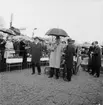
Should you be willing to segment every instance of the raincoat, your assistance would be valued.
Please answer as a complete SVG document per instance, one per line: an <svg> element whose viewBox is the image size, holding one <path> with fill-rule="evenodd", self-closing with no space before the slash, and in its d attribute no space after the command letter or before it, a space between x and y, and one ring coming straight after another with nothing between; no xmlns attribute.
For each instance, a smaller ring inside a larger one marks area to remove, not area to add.
<svg viewBox="0 0 103 105"><path fill-rule="evenodd" d="M63 50L62 44L57 44L59 45L55 45L53 46L52 44L51 49L50 58L49 62L49 66L55 68L60 68L61 59L62 53L62 48Z"/></svg>

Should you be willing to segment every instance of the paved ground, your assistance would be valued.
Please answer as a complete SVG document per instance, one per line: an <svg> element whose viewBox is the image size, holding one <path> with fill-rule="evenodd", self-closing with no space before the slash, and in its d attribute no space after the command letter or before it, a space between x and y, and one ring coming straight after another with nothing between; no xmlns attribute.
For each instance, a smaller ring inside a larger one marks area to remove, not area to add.
<svg viewBox="0 0 103 105"><path fill-rule="evenodd" d="M36 75L38 74L32 75L31 74L31 69L28 70L16 71L15 71L3 73L0 74L0 105L99 105L100 102L101 104L100 105L103 105L103 75L102 74L100 78L95 78L91 76L87 73L81 70L79 71L77 75L72 77L72 81L70 82L63 81L61 77L59 80L55 80L55 78L48 78L48 76L43 74L41 75Z"/></svg>

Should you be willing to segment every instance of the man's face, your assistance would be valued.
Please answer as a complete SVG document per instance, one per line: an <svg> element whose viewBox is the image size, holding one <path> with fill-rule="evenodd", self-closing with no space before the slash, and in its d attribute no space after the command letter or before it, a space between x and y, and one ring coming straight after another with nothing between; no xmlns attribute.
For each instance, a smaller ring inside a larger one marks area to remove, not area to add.
<svg viewBox="0 0 103 105"><path fill-rule="evenodd" d="M35 43L38 43L40 41L37 39L35 39Z"/></svg>
<svg viewBox="0 0 103 105"><path fill-rule="evenodd" d="M56 40L56 43L60 43L60 39L58 37Z"/></svg>

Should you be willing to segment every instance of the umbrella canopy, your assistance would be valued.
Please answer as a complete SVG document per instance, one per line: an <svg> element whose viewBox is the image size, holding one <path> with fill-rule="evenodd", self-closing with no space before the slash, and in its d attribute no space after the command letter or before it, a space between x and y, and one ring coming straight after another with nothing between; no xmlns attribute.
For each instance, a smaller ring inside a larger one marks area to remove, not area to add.
<svg viewBox="0 0 103 105"><path fill-rule="evenodd" d="M53 28L49 30L48 30L46 34L46 35L51 36L58 36L67 37L69 35L62 29L57 28Z"/></svg>
<svg viewBox="0 0 103 105"><path fill-rule="evenodd" d="M17 35L10 29L2 28L1 27L0 32L6 33L10 35Z"/></svg>
<svg viewBox="0 0 103 105"><path fill-rule="evenodd" d="M13 36L12 39L20 41L23 39L23 40L33 42L33 39L28 36L24 35L19 35L17 36Z"/></svg>
<svg viewBox="0 0 103 105"><path fill-rule="evenodd" d="M86 42L84 43L83 43L82 47L88 48L92 45L90 43Z"/></svg>
<svg viewBox="0 0 103 105"><path fill-rule="evenodd" d="M16 35L20 35L21 34L19 29L14 27L11 27L10 29L15 32Z"/></svg>
<svg viewBox="0 0 103 105"><path fill-rule="evenodd" d="M42 38L40 37L35 36L37 37L32 38L35 39L37 39L42 42L46 41Z"/></svg>

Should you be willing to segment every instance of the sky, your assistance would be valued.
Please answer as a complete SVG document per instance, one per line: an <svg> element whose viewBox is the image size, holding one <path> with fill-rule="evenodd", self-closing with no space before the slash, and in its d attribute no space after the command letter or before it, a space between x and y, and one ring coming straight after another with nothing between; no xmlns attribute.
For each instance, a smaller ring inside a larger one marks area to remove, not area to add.
<svg viewBox="0 0 103 105"><path fill-rule="evenodd" d="M4 24L5 27L9 27L10 23L10 17L12 12L13 14L13 26L17 27L18 28L27 28L25 29L27 30L22 33L26 34L31 37L34 28L36 28L38 29L34 31L34 35L44 37L46 32L50 29L53 28L61 28L65 30L71 38L79 42L89 41L93 41L98 40L96 41L102 42L103 40L103 0L0 0L1 1L0 6L0 24Z"/></svg>

